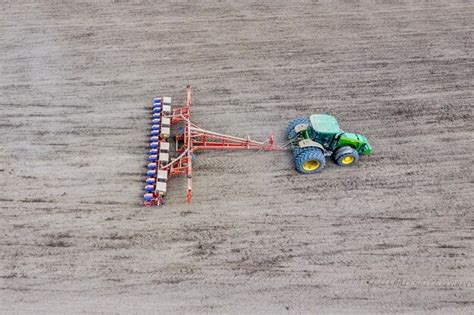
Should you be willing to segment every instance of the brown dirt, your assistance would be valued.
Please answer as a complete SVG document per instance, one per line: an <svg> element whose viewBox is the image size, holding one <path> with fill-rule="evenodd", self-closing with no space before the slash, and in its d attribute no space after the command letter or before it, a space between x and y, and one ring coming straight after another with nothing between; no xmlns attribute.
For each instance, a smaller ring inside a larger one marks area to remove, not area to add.
<svg viewBox="0 0 474 315"><path fill-rule="evenodd" d="M474 313L473 173L472 107L474 7L470 1L403 2L393 1L290 1L219 3L97 1L65 3L54 1L3 1L0 5L0 186L0 312L94 312L98 311L139 312L333 312L366 313L407 312ZM313 176L297 176L289 153L207 152L200 154L194 172L194 203L188 208L184 196L185 179L175 178L170 185L169 203L160 209L141 207L150 105L152 97L161 93L182 101L186 83L194 86L193 119L211 130L261 139L273 130L283 142L287 121L295 117L327 112L336 115L344 129L365 134L375 149L373 155L362 159L356 167L342 170L330 162L323 173Z"/></svg>

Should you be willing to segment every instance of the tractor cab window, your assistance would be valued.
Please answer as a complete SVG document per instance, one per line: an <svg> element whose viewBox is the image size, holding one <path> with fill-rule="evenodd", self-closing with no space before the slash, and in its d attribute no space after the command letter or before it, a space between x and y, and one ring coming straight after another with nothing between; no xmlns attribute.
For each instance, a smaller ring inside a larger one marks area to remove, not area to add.
<svg viewBox="0 0 474 315"><path fill-rule="evenodd" d="M319 136L319 141L317 142L321 143L326 149L331 143L333 138L333 136L332 134L320 133Z"/></svg>

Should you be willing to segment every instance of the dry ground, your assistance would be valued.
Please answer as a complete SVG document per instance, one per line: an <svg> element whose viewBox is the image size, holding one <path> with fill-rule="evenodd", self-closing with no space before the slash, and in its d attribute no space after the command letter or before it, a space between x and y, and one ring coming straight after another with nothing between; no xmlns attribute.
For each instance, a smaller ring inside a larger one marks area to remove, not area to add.
<svg viewBox="0 0 474 315"><path fill-rule="evenodd" d="M0 312L164 311L173 312L407 312L474 313L473 173L473 57L474 5L472 1L272 1L240 2L130 1L2 1L0 15ZM184 179L178 178L171 183L168 205L161 208L142 208L149 111L153 95L168 95L182 102L186 83L194 86L193 120L204 127L231 134L263 139L272 130L282 142L287 121L295 117L327 112L336 115L344 129L365 134L374 148L374 154L348 170L330 163L322 174L311 176L296 175L288 152L206 152L199 155L194 174L194 202L189 208L185 202Z"/></svg>

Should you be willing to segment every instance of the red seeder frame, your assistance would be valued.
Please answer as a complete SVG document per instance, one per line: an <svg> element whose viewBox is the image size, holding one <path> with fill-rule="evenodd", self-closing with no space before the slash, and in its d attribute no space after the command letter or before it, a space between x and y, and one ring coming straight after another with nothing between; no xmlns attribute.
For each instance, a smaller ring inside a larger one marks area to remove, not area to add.
<svg viewBox="0 0 474 315"><path fill-rule="evenodd" d="M190 108L192 103L192 93L190 85L187 86L186 102L185 106L172 110L171 115L161 114L171 119L171 127L183 122L184 126L183 131L179 133L175 136L176 150L177 157L173 159L165 165L158 163L156 169L167 171L167 180L176 175L186 175L187 181L187 201L190 205L192 197L192 176L193 172L192 165L192 154L197 151L202 150L261 150L268 151L285 150L284 148L276 144L273 134L270 134L267 140L263 142L254 141L249 138L241 138L218 133L203 129L191 122ZM152 194L152 198L145 201L145 206L162 205L164 202L164 196L165 192L160 191L155 188ZM160 136L159 141L168 140Z"/></svg>

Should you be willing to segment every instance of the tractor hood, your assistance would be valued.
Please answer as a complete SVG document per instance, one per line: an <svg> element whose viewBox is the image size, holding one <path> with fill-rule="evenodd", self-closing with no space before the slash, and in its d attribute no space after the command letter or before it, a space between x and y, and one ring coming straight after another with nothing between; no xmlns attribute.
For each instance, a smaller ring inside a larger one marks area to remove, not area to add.
<svg viewBox="0 0 474 315"><path fill-rule="evenodd" d="M350 145L356 148L359 154L369 154L372 152L372 148L368 141L366 137L362 135L353 133L349 133L345 132L341 137L340 142L342 139L342 142Z"/></svg>
<svg viewBox="0 0 474 315"><path fill-rule="evenodd" d="M362 149L361 152L363 154L368 154L372 153L373 150L366 137L365 136L356 134L357 138L358 137L362 144L361 149Z"/></svg>

